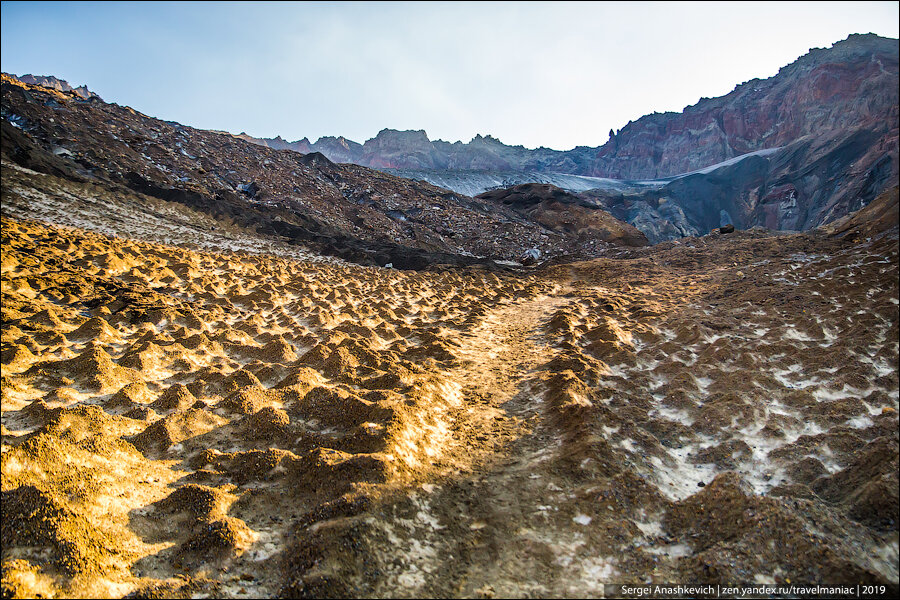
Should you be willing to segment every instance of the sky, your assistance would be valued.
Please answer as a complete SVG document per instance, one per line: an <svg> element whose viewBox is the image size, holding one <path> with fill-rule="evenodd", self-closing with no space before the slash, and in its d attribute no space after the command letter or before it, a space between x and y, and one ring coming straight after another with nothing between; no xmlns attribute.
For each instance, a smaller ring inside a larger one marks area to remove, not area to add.
<svg viewBox="0 0 900 600"><path fill-rule="evenodd" d="M746 80L769 77L813 47L828 47L852 33L873 33L897 39L900 2L751 2L647 3L625 2L380 3L302 2L247 3L61 2L2 2L0 62L4 73L54 75L76 86L85 84L107 101L127 105L150 116L203 128L292 140L339 134L362 143L384 128L425 130L431 139L468 141L477 134L491 135L508 144L568 150L578 145L598 146L606 142L610 131L651 112L680 111L702 98L724 95Z"/></svg>

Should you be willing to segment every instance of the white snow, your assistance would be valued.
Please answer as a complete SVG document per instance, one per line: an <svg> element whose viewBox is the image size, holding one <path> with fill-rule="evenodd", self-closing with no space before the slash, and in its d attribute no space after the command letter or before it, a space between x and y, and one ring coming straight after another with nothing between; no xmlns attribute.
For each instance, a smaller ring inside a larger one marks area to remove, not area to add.
<svg viewBox="0 0 900 600"><path fill-rule="evenodd" d="M577 514L572 520L576 523L580 525L586 526L590 524L592 520L592 518L586 515L582 514Z"/></svg>
<svg viewBox="0 0 900 600"><path fill-rule="evenodd" d="M697 174L708 174L721 168L733 165L746 159L755 156L765 157L779 151L782 147L776 147L752 152L737 156L715 164L699 169L664 178L649 180L630 181L629 183L640 185L646 185L661 186L678 179Z"/></svg>

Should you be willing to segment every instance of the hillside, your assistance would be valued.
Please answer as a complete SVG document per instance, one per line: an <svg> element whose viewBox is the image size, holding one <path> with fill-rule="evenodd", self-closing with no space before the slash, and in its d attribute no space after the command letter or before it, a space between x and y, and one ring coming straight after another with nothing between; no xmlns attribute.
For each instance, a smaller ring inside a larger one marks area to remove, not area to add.
<svg viewBox="0 0 900 600"><path fill-rule="evenodd" d="M606 244L577 239L547 229L500 205L486 204L440 188L355 165L337 165L319 153L303 154L266 148L217 132L200 130L148 117L130 108L49 88L27 84L3 75L3 156L20 166L76 181L88 181L112 190L127 189L132 192L175 201L279 239L285 239L363 264L418 268L437 263L462 264L497 260L514 261L534 247L547 257L590 257L608 249Z"/></svg>

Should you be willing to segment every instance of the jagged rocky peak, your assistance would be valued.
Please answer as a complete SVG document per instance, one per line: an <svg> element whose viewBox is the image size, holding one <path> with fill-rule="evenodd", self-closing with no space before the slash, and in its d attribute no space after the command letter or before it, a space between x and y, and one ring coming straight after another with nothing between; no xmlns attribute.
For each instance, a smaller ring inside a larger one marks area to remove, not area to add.
<svg viewBox="0 0 900 600"><path fill-rule="evenodd" d="M313 151L313 147L308 138L304 137L303 138L295 141L288 144L290 150L302 153L308 153Z"/></svg>
<svg viewBox="0 0 900 600"><path fill-rule="evenodd" d="M348 139L343 136L322 136L317 140L316 144L335 144L348 150L354 147L361 146L361 144ZM308 142L307 138L303 139Z"/></svg>
<svg viewBox="0 0 900 600"><path fill-rule="evenodd" d="M99 95L89 90L87 86L83 85L76 87L71 86L67 81L58 78L54 76L37 76L30 74L25 74L20 77L12 74L7 75L29 85L38 85L64 92L72 92L84 99L89 99L93 97L99 98Z"/></svg>
<svg viewBox="0 0 900 600"><path fill-rule="evenodd" d="M480 134L476 134L470 142L469 146L503 146L520 148L523 146L508 146L504 144L498 139L489 134L483 136Z"/></svg>
<svg viewBox="0 0 900 600"><path fill-rule="evenodd" d="M363 153L363 146L358 143L341 136L336 137L332 136L325 136L319 138L315 144L311 144L308 151L320 152L333 161L337 163L359 163Z"/></svg>
<svg viewBox="0 0 900 600"><path fill-rule="evenodd" d="M363 154L361 163L376 168L439 168L446 166L446 162L428 137L424 130L406 130L382 129L375 138L366 141L363 147Z"/></svg>
<svg viewBox="0 0 900 600"><path fill-rule="evenodd" d="M385 153L389 155L406 152L435 152L434 146L424 130L408 130L382 129L374 138L367 141L362 145L367 155L377 152Z"/></svg>

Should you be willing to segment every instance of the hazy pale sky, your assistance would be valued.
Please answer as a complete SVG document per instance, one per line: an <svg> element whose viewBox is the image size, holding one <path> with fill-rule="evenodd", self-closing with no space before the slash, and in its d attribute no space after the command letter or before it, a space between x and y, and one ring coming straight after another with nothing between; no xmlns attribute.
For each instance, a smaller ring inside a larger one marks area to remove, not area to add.
<svg viewBox="0 0 900 600"><path fill-rule="evenodd" d="M827 47L855 32L898 38L899 2L500 3L156 3L2 2L2 71L17 74L55 75L75 86L85 83L107 101L128 105L148 115L197 127L292 140L339 134L362 143L383 128L425 129L432 139L469 141L476 133L490 134L508 144L568 149L578 145L601 146L609 132L649 112L679 111L703 97L722 96L747 79L769 77L813 47Z"/></svg>

